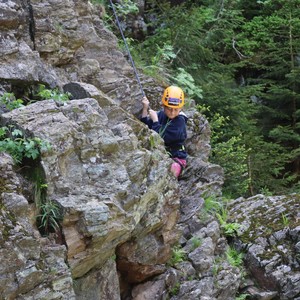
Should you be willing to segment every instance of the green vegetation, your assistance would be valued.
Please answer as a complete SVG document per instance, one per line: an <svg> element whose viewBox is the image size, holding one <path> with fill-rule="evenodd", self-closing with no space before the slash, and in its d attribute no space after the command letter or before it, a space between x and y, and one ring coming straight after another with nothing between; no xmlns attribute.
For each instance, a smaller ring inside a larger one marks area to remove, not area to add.
<svg viewBox="0 0 300 300"><path fill-rule="evenodd" d="M210 161L221 165L225 172L225 181L223 193L231 197L254 195L262 191L268 191L274 195L300 191L299 179L300 143L299 135L300 121L300 78L298 54L300 50L300 19L299 0L253 1L185 1L180 5L172 5L167 1L159 1L149 0L147 6L144 18L148 26L148 34L139 40L134 40L127 32L125 36L131 39L130 46L131 53L138 66L159 80L161 85L176 84L182 86L188 98L193 98L199 106L207 107L204 113L212 126L212 151ZM115 33L119 35L118 27L114 26Z"/></svg>
<svg viewBox="0 0 300 300"><path fill-rule="evenodd" d="M3 93L0 97L0 106L10 111L15 109L20 108L37 101L43 100L47 100L52 99L60 103L64 103L70 100L71 94L67 92L68 93L61 92L58 88L50 89L46 88L46 86L42 84L37 85L39 86L34 86L30 88L30 95L25 90L22 99L18 98L12 93L7 92Z"/></svg>
<svg viewBox="0 0 300 300"><path fill-rule="evenodd" d="M218 258L214 258L214 263L212 268L212 272L214 276L217 276L218 272L219 274L220 268L220 264L222 260L221 261L221 257L216 257Z"/></svg>
<svg viewBox="0 0 300 300"><path fill-rule="evenodd" d="M14 159L17 163L21 163L24 158L37 159L41 153L41 152L48 151L52 148L49 143L40 139L36 137L31 138L26 136L24 132L16 128L12 125L0 127L0 152L6 152L10 154ZM43 100L52 99L61 103L69 101L70 97L70 93L62 93L57 89L46 89L45 85L39 85L37 93L35 95L39 100ZM13 93L4 93L0 98L0 105L4 106L6 109L11 110L25 106L26 103L29 104L38 100L34 99L26 102L20 99L17 99Z"/></svg>
<svg viewBox="0 0 300 300"><path fill-rule="evenodd" d="M47 184L41 183L42 182L43 182L41 178L37 178L35 182L34 183L34 201L37 212L38 210L38 214L40 213L42 205L46 200L47 188ZM42 226L38 225L39 229L41 229L41 227Z"/></svg>
<svg viewBox="0 0 300 300"><path fill-rule="evenodd" d="M36 215L35 217L37 226L40 232L43 236L47 236L51 233L56 233L60 236L60 223L63 217L63 211L60 205L56 201L52 201L47 198L47 193L48 185L46 182L44 169L38 160L34 160L32 161L28 161L28 165L24 168L20 168L20 173L30 182L32 183L33 189L33 198L28 200L34 203L35 207Z"/></svg>
<svg viewBox="0 0 300 300"><path fill-rule="evenodd" d="M59 228L59 222L62 218L61 211L59 206L56 202L52 201L45 201L47 202L42 203L39 208L40 212L41 213L37 215L37 221L39 225L38 226L40 230L43 234L47 236L51 232L56 232Z"/></svg>
<svg viewBox="0 0 300 300"><path fill-rule="evenodd" d="M196 237L192 237L191 240L192 245L192 249L194 250L199 247L200 247L202 243L201 239L200 239Z"/></svg>
<svg viewBox="0 0 300 300"><path fill-rule="evenodd" d="M5 152L11 155L14 160L17 164L24 164L25 159L29 159L27 168L20 168L26 170L24 174L30 180L34 182L34 202L39 213L36 217L39 230L42 234L47 235L51 232L57 232L59 228L59 223L62 217L60 207L56 202L47 200L46 196L47 192L47 185L43 180L43 176L37 163L32 162L39 158L42 152L51 150L51 146L48 142L36 137L30 137L26 135L26 133L12 125L9 125L0 127L0 152ZM0 98L0 105L4 106L6 109L11 110L22 107L27 104L40 100L52 99L58 102L63 103L69 100L71 94L67 93L62 93L57 89L48 89L43 85L39 85L38 90L34 95L32 100L26 102L21 99L16 98L13 93L4 93Z"/></svg>
<svg viewBox="0 0 300 300"><path fill-rule="evenodd" d="M228 247L228 249L226 251L226 257L228 261L231 266L237 267L241 269L243 265L243 253L239 253L237 250L232 247Z"/></svg>
<svg viewBox="0 0 300 300"><path fill-rule="evenodd" d="M247 297L251 295L248 294L242 294L238 295L235 299L236 300L243 300L247 299Z"/></svg>
<svg viewBox="0 0 300 300"><path fill-rule="evenodd" d="M210 122L212 130L212 135L211 142L213 146L212 151L212 160L223 167L227 184L223 189L223 193L229 197L236 195L243 195L247 193L251 180L248 171L247 159L249 151L246 147L242 140L243 139L241 134L230 137L226 140L222 138L225 134L226 128L229 122L230 118L221 116L218 112L212 118L208 117L208 121ZM209 106L205 111L210 111Z"/></svg>
<svg viewBox="0 0 300 300"><path fill-rule="evenodd" d="M180 284L178 281L172 289L171 289L169 293L170 293L170 296L176 296L179 292L180 288Z"/></svg>
<svg viewBox="0 0 300 300"><path fill-rule="evenodd" d="M59 102L63 103L69 101L70 99L71 94L69 93L64 93L60 92L57 88L55 89L46 89L45 85L40 84L39 87L39 89L37 94L42 100L52 99Z"/></svg>
<svg viewBox="0 0 300 300"><path fill-rule="evenodd" d="M223 197L218 199L215 196L211 195L209 196L204 198L204 211L200 214L199 218L203 218L202 217L210 214L216 216L219 222L225 236L231 237L237 234L239 229L241 226L240 224L233 222L228 222L229 219L227 207L226 207L229 200Z"/></svg>
<svg viewBox="0 0 300 300"><path fill-rule="evenodd" d="M228 215L227 210L226 208L222 208L220 212L221 213L216 213L216 215L218 219L225 236L233 236L237 234L237 232L241 225L237 223L233 222L234 223L228 222Z"/></svg>
<svg viewBox="0 0 300 300"><path fill-rule="evenodd" d="M221 225L221 227L224 231L224 234L227 236L232 236L236 235L239 228L240 228L240 224L236 223L225 223Z"/></svg>
<svg viewBox="0 0 300 300"><path fill-rule="evenodd" d="M23 100L21 99L16 99L15 95L12 93L4 93L0 98L0 105L2 105L6 107L7 109L11 111L11 110L25 106L23 104Z"/></svg>
<svg viewBox="0 0 300 300"><path fill-rule="evenodd" d="M183 249L178 246L177 246L172 249L172 254L171 258L168 263L170 266L174 266L178 263L185 261L187 259L186 257L186 253Z"/></svg>
<svg viewBox="0 0 300 300"><path fill-rule="evenodd" d="M165 78L170 76L166 72L166 67L167 63L176 57L176 54L175 54L172 46L167 44L163 44L161 47L158 45L154 56L151 57L151 63L143 66L142 68L143 68L144 73L159 80L159 81L163 81L164 79ZM141 61L140 64L142 64Z"/></svg>
<svg viewBox="0 0 300 300"><path fill-rule="evenodd" d="M191 98L196 97L200 99L204 98L203 97L203 91L200 87L195 84L195 81L191 74L190 74L183 68L178 68L177 71L176 76L173 78L176 84L182 88L187 94ZM189 99L190 98L185 99L187 100L185 105L188 105Z"/></svg>
<svg viewBox="0 0 300 300"><path fill-rule="evenodd" d="M120 3L116 3L115 6L115 7L118 17L124 17L128 15L129 14L136 14L140 11L139 10L136 3L134 1L130 0L124 0Z"/></svg>
<svg viewBox="0 0 300 300"><path fill-rule="evenodd" d="M16 163L21 163L24 157L25 158L37 159L41 153L41 152L50 150L52 148L48 142L44 141L39 138L35 137L33 138L25 137L23 132L11 125L7 127L5 126L0 128L0 152L7 152L12 156Z"/></svg>
<svg viewBox="0 0 300 300"><path fill-rule="evenodd" d="M206 212L210 213L214 213L220 210L223 206L222 202L215 197L217 196L211 195L210 195L204 198L204 208Z"/></svg>
<svg viewBox="0 0 300 300"><path fill-rule="evenodd" d="M284 226L285 227L289 227L290 221L287 215L282 213L282 223Z"/></svg>

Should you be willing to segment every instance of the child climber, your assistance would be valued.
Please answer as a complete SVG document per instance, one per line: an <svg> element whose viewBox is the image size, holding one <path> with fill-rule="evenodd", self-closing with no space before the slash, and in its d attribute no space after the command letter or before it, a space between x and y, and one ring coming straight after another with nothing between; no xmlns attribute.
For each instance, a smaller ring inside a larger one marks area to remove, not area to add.
<svg viewBox="0 0 300 300"><path fill-rule="evenodd" d="M149 128L160 134L164 141L166 149L170 156L174 161L171 166L171 172L178 178L182 171L186 165L187 154L185 150L184 143L187 137L186 128L187 117L181 111L181 109L184 105L184 94L181 88L174 86L170 86L164 90L162 98L163 109L157 112L149 108L149 100L144 96L142 100L143 107L141 121L149 126Z"/></svg>

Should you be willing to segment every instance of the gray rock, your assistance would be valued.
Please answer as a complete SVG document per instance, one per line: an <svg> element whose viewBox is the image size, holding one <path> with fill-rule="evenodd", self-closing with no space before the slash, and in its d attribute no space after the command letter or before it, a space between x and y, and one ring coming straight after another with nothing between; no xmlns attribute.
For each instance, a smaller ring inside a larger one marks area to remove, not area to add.
<svg viewBox="0 0 300 300"><path fill-rule="evenodd" d="M0 202L2 204L0 218L1 237L0 286L0 294L5 299L33 299L38 295L47 295L47 299L57 299L57 294L64 295L70 299L75 299L75 294L73 289L71 275L68 267L65 262L66 256L66 249L64 246L52 245L49 239L45 245L45 240L41 237L35 226L35 222L32 223L34 217L31 212L31 208L25 197L21 194L22 188L22 181L12 168L13 164L13 160L6 154L0 152L0 173L5 175L1 177ZM12 192L12 187L16 192ZM52 282L51 286L48 285Z"/></svg>
<svg viewBox="0 0 300 300"><path fill-rule="evenodd" d="M231 297L237 289L239 278L236 274L236 269L223 262L226 242L220 238L220 231L213 217L209 216L204 220L198 216L203 209L204 195L220 195L223 182L223 169L208 162L210 150L210 129L207 120L192 107L185 108L185 112L189 118L187 148L189 154L188 167L178 183L169 173L170 160L165 151L162 139L139 122L141 90L135 79L132 67L118 47L116 38L103 24L99 10L86 1L61 0L43 1L12 1L1 1L0 10L2 16L0 30L1 37L0 92L32 91L41 83L52 88L57 87L72 93L72 101L62 104L52 100L38 102L2 115L1 124L15 124L31 135L49 141L53 149L42 153L39 167L44 171L47 184L47 199L58 203L63 216L60 231L49 237L42 237L36 227L36 213L33 192L33 183L29 183L14 172L11 158L1 153L0 160L1 177L0 196L1 213L0 218L1 236L0 293L5 298L28 299L120 299L120 295L131 291L130 283L138 284L132 292L135 298L164 299L179 280L183 280L179 293L183 297L178 299L216 299L217 295ZM163 88L152 79L139 74L152 108L158 109ZM190 258L178 265L176 270L167 266L173 247L184 232L181 243L189 249ZM192 236L204 240L198 249L190 248ZM143 19L133 20L136 31L143 27ZM215 260L221 261L219 274L213 274ZM144 1L139 1L138 5L141 12ZM156 141L154 147L150 142L150 138ZM220 279L220 287L214 283Z"/></svg>
<svg viewBox="0 0 300 300"><path fill-rule="evenodd" d="M294 299L299 293L299 282L300 278L299 263L296 256L299 227L298 214L299 196L295 194L285 196L267 197L260 195L246 199L238 199L231 204L230 214L234 222L242 224L238 237L241 248L247 249L246 264L249 270L258 283L259 287L271 293L271 295L278 294L283 299Z"/></svg>

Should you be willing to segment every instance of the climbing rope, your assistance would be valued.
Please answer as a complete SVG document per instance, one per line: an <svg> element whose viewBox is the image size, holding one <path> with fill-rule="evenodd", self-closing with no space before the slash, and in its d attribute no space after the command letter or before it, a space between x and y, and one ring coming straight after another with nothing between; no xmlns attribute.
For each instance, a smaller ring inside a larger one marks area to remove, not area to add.
<svg viewBox="0 0 300 300"><path fill-rule="evenodd" d="M135 75L141 91L143 98L145 95L141 82L136 68L132 57L126 40L121 27L116 11L114 6L112 2L112 0L110 0L110 4L113 10L114 15L120 32L126 48L128 55L134 71Z"/></svg>

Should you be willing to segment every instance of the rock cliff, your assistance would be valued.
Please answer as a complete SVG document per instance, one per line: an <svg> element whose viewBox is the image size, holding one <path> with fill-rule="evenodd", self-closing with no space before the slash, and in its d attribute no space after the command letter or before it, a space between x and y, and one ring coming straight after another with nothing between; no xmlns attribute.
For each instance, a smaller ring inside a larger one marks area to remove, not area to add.
<svg viewBox="0 0 300 300"><path fill-rule="evenodd" d="M179 182L168 173L170 162L161 138L138 120L141 94L131 67L117 45L117 39L102 23L100 10L87 1L67 0L8 0L0 2L0 97L5 91L28 100L28 105L8 112L2 107L1 126L14 126L29 136L39 138L49 143L51 148L42 152L38 160L27 159L19 166L7 153L0 153L0 247L0 299L118 299L227 300L234 299L238 292L245 290L254 297L269 297L264 299L296 299L299 295L299 233L297 221L286 224L277 221L276 236L266 231L265 242L262 247L255 232L268 227L268 222L254 228L250 215L258 211L251 209L258 198L236 200L230 209L232 221L242 223L235 245L247 253L248 268L259 282L262 277L261 288L254 291L254 283L242 284L243 272L228 260L228 242L220 225L212 214L206 212L206 200L220 198L223 181L222 167L209 163L210 133L208 122L192 107L185 111L189 118L187 148L189 155L189 166ZM35 102L34 95L39 84L71 93L73 100L63 103L53 99ZM57 215L58 227L53 230L43 228L39 208L46 203L51 204ZM141 74L143 86L154 107L158 102L162 88L154 80ZM284 241L273 252L266 265L259 251L268 251L275 244L274 239ZM283 204L288 198L281 197L272 199L275 208ZM261 197L257 203L259 207L267 206L271 198ZM285 249L292 249L290 253L277 259ZM298 209L295 195L293 210ZM289 269L294 272L284 279ZM285 213L290 214L288 206Z"/></svg>

